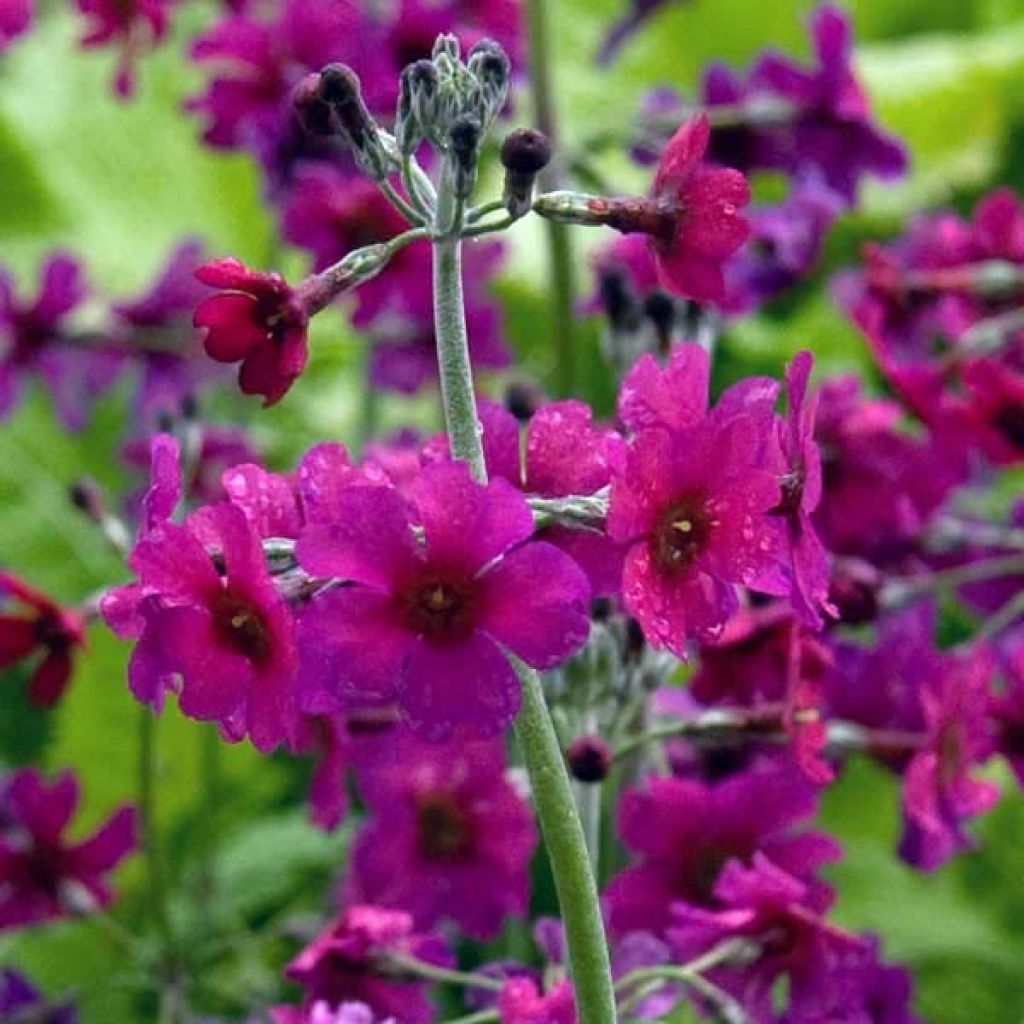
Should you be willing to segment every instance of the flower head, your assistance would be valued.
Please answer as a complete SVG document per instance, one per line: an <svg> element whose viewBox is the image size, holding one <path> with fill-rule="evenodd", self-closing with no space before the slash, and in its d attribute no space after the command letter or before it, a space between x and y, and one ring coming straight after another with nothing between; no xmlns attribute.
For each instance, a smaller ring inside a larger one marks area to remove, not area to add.
<svg viewBox="0 0 1024 1024"><path fill-rule="evenodd" d="M130 97L134 90L134 66L137 55L145 46L152 46L161 41L167 33L169 0L78 0L79 9L88 20L87 30L81 41L82 48L101 46L116 40L121 49L114 82L115 92L122 98Z"/></svg>
<svg viewBox="0 0 1024 1024"><path fill-rule="evenodd" d="M123 806L90 837L74 844L63 835L76 810L79 798L78 784L69 770L48 784L34 769L20 769L0 784L0 929L20 927L34 923L92 912L108 906L114 898L106 877L136 846L135 809Z"/></svg>
<svg viewBox="0 0 1024 1024"><path fill-rule="evenodd" d="M427 467L411 486L411 505L389 487L353 487L338 495L332 520L309 526L298 538L299 563L312 574L351 582L318 595L303 616L303 646L319 667L324 686L344 702L355 706L397 702L410 725L424 737L442 740L463 729L478 737L498 734L518 711L521 690L505 648L536 668L553 668L583 643L590 629L585 606L590 592L585 578L569 557L549 544L532 540L533 518L522 496L502 479L485 486L474 483L462 462ZM424 543L417 542L414 525L422 528Z"/></svg>
<svg viewBox="0 0 1024 1024"><path fill-rule="evenodd" d="M195 272L202 283L218 289L218 294L204 299L195 312L194 325L207 330L204 344L207 354L218 362L231 363L240 362L239 385L243 393L264 395L264 406L273 405L281 399L304 369L307 358L307 313L296 292L278 274L251 271L235 259L228 258L208 263Z"/></svg>
<svg viewBox="0 0 1024 1024"><path fill-rule="evenodd" d="M436 1015L425 990L427 985L420 981L395 980L386 973L388 955L407 955L441 966L451 965L452 957L445 943L439 937L416 933L410 914L369 905L354 905L347 909L289 963L284 973L305 990L307 1008L324 1002L332 1011L351 1001L364 1003L380 1017L394 1018L397 1024L428 1024Z"/></svg>
<svg viewBox="0 0 1024 1024"><path fill-rule="evenodd" d="M519 976L507 979L498 996L497 1007L501 1024L577 1024L577 1015L572 984L567 980L562 980L545 993L541 992L533 978Z"/></svg>
<svg viewBox="0 0 1024 1024"><path fill-rule="evenodd" d="M494 937L507 915L524 915L529 897L529 863L538 838L530 809L506 777L502 744L495 742L428 744L404 732L391 735L359 768L360 790L369 808L369 818L361 830L354 850L352 886L361 901L405 909L422 928L449 918L468 934L479 939Z"/></svg>
<svg viewBox="0 0 1024 1024"><path fill-rule="evenodd" d="M7 668L28 658L37 658L28 686L28 696L33 703L43 707L50 707L60 700L71 678L74 654L85 646L85 620L79 611L63 607L11 574L0 572L0 598L7 595L21 606L22 612L0 614L0 668Z"/></svg>

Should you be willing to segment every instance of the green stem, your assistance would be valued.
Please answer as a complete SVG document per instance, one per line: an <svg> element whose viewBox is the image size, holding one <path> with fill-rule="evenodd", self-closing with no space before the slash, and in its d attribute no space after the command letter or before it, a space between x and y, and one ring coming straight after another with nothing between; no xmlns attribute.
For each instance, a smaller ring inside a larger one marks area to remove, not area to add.
<svg viewBox="0 0 1024 1024"><path fill-rule="evenodd" d="M558 394L565 397L573 394L575 375L575 323L573 315L573 262L571 241L567 225L547 220L546 224L552 293L552 325L554 330L557 372L556 385ZM531 86L537 127L551 141L553 148L557 148L557 118L552 77L552 62L549 23L550 0L528 0L526 7ZM553 162L540 175L540 184L543 190L558 189L561 176L558 163Z"/></svg>
<svg viewBox="0 0 1024 1024"><path fill-rule="evenodd" d="M157 929L168 948L173 943L167 906L166 882L155 816L156 739L155 734L156 722L152 710L146 705L140 709L139 727L138 770L138 789L140 828L148 876L149 902L156 920Z"/></svg>
<svg viewBox="0 0 1024 1024"><path fill-rule="evenodd" d="M579 1020L588 1024L614 1024L616 1016L609 958L596 885L579 816L574 803L571 786L537 673L517 660L515 664L522 683L523 704L515 726L517 739L530 779L532 794L553 874L566 935L569 959Z"/></svg>
<svg viewBox="0 0 1024 1024"><path fill-rule="evenodd" d="M500 991L504 984L500 979L484 975L448 969L408 956L396 953L391 953L386 956L385 968L400 975L409 975L433 981L472 988L477 988L493 991Z"/></svg>

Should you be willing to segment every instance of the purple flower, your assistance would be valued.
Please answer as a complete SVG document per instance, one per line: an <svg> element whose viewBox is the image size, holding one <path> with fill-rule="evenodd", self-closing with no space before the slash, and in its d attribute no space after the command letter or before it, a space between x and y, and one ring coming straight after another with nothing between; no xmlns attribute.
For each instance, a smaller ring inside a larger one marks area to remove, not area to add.
<svg viewBox="0 0 1024 1024"><path fill-rule="evenodd" d="M53 1003L48 1000L23 976L12 969L6 968L0 970L0 1024L17 1024L21 1021L29 1021L33 1024L77 1024L78 1016L77 1009L69 1003Z"/></svg>
<svg viewBox="0 0 1024 1024"><path fill-rule="evenodd" d="M124 341L129 353L139 366L141 377L136 407L140 418L151 423L156 413L177 413L184 399L192 394L209 371L209 365L203 358L198 334L191 325L193 310L208 294L194 276L202 261L202 242L188 238L169 255L165 268L148 290L134 300L116 303L111 308L113 314L124 327L126 334Z"/></svg>
<svg viewBox="0 0 1024 1024"><path fill-rule="evenodd" d="M788 766L774 765L738 774L714 785L683 778L654 778L624 794L619 807L619 830L623 843L638 856L638 861L614 877L603 894L610 924L617 934L640 930L662 935L670 922L670 904L682 900L699 906L716 906L715 886L724 865L731 860L748 864L758 851L765 854L792 874L808 882L820 866L839 857L839 845L824 833L797 829L797 824L814 816L817 805L816 790ZM819 884L814 887L820 898L827 891Z"/></svg>
<svg viewBox="0 0 1024 1024"><path fill-rule="evenodd" d="M81 41L82 48L90 48L107 44L114 41L121 47L114 80L115 93L122 98L127 98L135 91L134 67L137 56L144 48L153 46L161 41L167 33L169 0L77 0L79 9L88 20L87 30Z"/></svg>
<svg viewBox="0 0 1024 1024"><path fill-rule="evenodd" d="M401 981L388 977L385 968L389 954L408 955L439 966L451 966L452 957L444 941L438 937L415 933L412 917L407 913L366 905L356 905L348 908L288 964L285 975L305 990L307 1009L323 1002L333 1010L346 1003L362 1002L380 1017L394 1018L397 1024L429 1024L435 1018L435 1010L426 993L426 984L421 981Z"/></svg>
<svg viewBox="0 0 1024 1024"><path fill-rule="evenodd" d="M998 751L1006 760L1021 786L1024 786L1024 643L1020 639L1011 644L1003 659L1005 690L991 701L990 714Z"/></svg>
<svg viewBox="0 0 1024 1024"><path fill-rule="evenodd" d="M114 898L106 876L136 847L135 810L123 806L88 838L73 844L64 835L79 803L79 788L73 774L67 770L49 784L33 769L22 769L7 778L0 789L0 930L98 911L108 906Z"/></svg>
<svg viewBox="0 0 1024 1024"><path fill-rule="evenodd" d="M748 172L757 169L779 170L798 178L816 172L827 186L851 205L855 200L858 181L866 173L888 180L903 175L908 161L903 146L872 124L869 104L852 68L852 37L848 17L837 7L825 3L811 16L810 29L818 66L806 69L780 53L768 52L759 59L743 81L718 64L711 67L704 78L703 103L713 112L716 105L739 106L747 111L748 119L741 125L716 130L711 141L711 158ZM766 109L773 111L769 117L761 113Z"/></svg>
<svg viewBox="0 0 1024 1024"><path fill-rule="evenodd" d="M574 995L571 983L567 980L560 980L544 994L533 979L523 976L510 978L499 992L497 1006L500 1024L578 1024Z"/></svg>
<svg viewBox="0 0 1024 1024"><path fill-rule="evenodd" d="M715 886L716 910L679 902L672 905L673 925L667 933L678 960L684 963L731 939L748 939L756 952L751 962L708 970L706 977L737 998L755 1020L771 1020L772 992L779 979L788 978L788 1002L791 1011L817 1003L827 988L832 966L865 947L864 941L829 924L820 915L826 908L814 899L813 889L757 852L748 868L734 859L724 867Z"/></svg>
<svg viewBox="0 0 1024 1024"><path fill-rule="evenodd" d="M42 267L38 295L32 300L20 301L16 299L11 278L0 271L0 417L7 415L17 403L19 389L28 375L38 374L52 393L58 419L68 430L77 431L83 428L90 406L112 383L121 364L121 356L106 342L89 337L72 337L67 321L70 315L86 298L86 289L78 263L67 254L58 252L51 255Z"/></svg>
<svg viewBox="0 0 1024 1024"><path fill-rule="evenodd" d="M417 926L425 929L445 920L453 920L466 934L481 940L494 937L508 915L524 916L529 900L529 864L538 838L530 808L505 776L504 750L499 741L434 745L400 733L378 747L378 755L359 765L360 790L370 812L354 847L351 885L358 901L403 909L411 914Z"/></svg>
<svg viewBox="0 0 1024 1024"><path fill-rule="evenodd" d="M962 657L944 656L943 671L922 677L919 695L926 731L924 744L914 755L905 769L903 788L904 831L900 843L900 855L911 864L926 871L937 868L957 852L974 845L963 827L967 819L989 810L999 797L999 786L972 778L970 771L994 753L994 739L988 718L990 696L989 683L995 667L989 652L980 647Z"/></svg>
<svg viewBox="0 0 1024 1024"><path fill-rule="evenodd" d="M24 609L20 614L0 613L0 669L6 669L28 658L37 658L28 685L28 698L39 707L51 707L59 701L69 684L73 668L73 659L85 646L85 619L79 611L64 607L10 573L0 572L0 598L10 597Z"/></svg>
<svg viewBox="0 0 1024 1024"><path fill-rule="evenodd" d="M31 27L34 16L34 0L0 0L0 52L6 50L13 40L27 31Z"/></svg>
<svg viewBox="0 0 1024 1024"><path fill-rule="evenodd" d="M378 1024L378 1018L370 1007L361 1002L343 1002L334 1010L326 1001L318 1001L308 1008L282 1007L273 1007L270 1011L272 1024ZM381 1020L379 1024L393 1024L393 1017L385 1021Z"/></svg>
<svg viewBox="0 0 1024 1024"><path fill-rule="evenodd" d="M299 721L295 683L297 659L292 618L266 567L260 540L241 510L227 503L203 508L184 527L168 522L157 525L139 541L128 560L138 577L136 619L125 623L118 594L105 596L101 608L108 623L120 636L139 638L129 666L129 683L135 698L160 710L166 689L177 689L180 710L189 717L218 722L226 736L236 740L248 735L259 751L268 752L282 742L294 745ZM222 566L218 568L208 548L215 551Z"/></svg>
<svg viewBox="0 0 1024 1024"><path fill-rule="evenodd" d="M623 383L619 403L620 419L637 432L630 446L624 471L612 481L607 530L614 540L628 545L623 582L626 609L638 619L650 643L685 658L688 638L714 638L738 606L735 584L751 585L768 572L778 557L778 535L766 518L780 500L772 411L778 388L772 381L753 378L728 389L712 412L706 413L709 371L708 356L696 345L677 346L664 372L649 355L639 361Z"/></svg>
<svg viewBox="0 0 1024 1024"><path fill-rule="evenodd" d="M316 597L302 618L302 644L310 658L319 661L323 688L353 706L397 702L415 732L439 741L463 730L477 737L496 735L516 716L520 701L520 686L504 647L537 669L553 668L581 645L589 632L587 580L570 558L548 543L531 541L534 520L523 497L501 478L484 487L472 481L463 463L428 466L411 486L411 507L389 487L353 487L338 495L332 521L311 525L301 535L296 549L301 566L314 575L349 581L351 585L329 589ZM423 530L424 543L417 542L415 526Z"/></svg>

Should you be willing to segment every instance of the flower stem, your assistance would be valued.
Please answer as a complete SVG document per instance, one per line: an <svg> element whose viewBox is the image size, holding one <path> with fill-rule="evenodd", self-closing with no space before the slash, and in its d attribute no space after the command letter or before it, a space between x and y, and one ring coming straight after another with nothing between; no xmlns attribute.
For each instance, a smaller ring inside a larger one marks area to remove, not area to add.
<svg viewBox="0 0 1024 1024"><path fill-rule="evenodd" d="M445 968L413 957L395 953L388 953L384 965L387 972L394 972L400 976L409 975L437 982L450 984L471 988L476 988L498 992L503 986L503 980L482 974L466 972Z"/></svg>
<svg viewBox="0 0 1024 1024"><path fill-rule="evenodd" d="M563 397L571 395L574 387L575 369L575 324L573 314L573 260L569 229L563 224L548 220L546 225L552 292L552 320L554 332L557 373L556 392ZM549 25L550 0L528 0L526 5L531 88L537 128L544 133L555 148L557 137L557 119L552 78L552 61ZM557 189L562 176L557 163L553 162L541 173L540 182L543 189Z"/></svg>
<svg viewBox="0 0 1024 1024"><path fill-rule="evenodd" d="M609 957L595 880L563 757L551 720L537 673L517 660L515 664L522 683L523 703L516 724L517 739L530 779L532 793L552 870L565 930L571 971L579 1020L588 1024L614 1024L616 1016Z"/></svg>
<svg viewBox="0 0 1024 1024"><path fill-rule="evenodd" d="M156 764L155 719L152 710L146 705L140 709L138 741L138 794L141 835L148 876L149 902L155 916L157 929L168 948L173 944L167 907L166 883L155 817L155 774Z"/></svg>

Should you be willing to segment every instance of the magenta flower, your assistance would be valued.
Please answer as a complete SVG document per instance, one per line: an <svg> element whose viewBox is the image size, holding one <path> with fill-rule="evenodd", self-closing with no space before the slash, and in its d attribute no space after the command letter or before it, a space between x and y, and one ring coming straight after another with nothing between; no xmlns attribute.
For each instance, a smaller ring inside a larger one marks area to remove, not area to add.
<svg viewBox="0 0 1024 1024"><path fill-rule="evenodd" d="M683 124L668 143L659 163L652 188L652 198L658 224L650 236L660 282L668 291L701 301L719 303L726 297L722 265L749 238L750 226L739 211L751 201L749 185L740 171L710 165L704 160L711 134L706 115Z"/></svg>
<svg viewBox="0 0 1024 1024"><path fill-rule="evenodd" d="M532 541L533 518L522 496L500 478L485 487L473 482L463 463L428 466L411 487L412 509L395 490L384 487L354 487L338 495L332 521L307 527L298 540L297 553L301 566L316 576L350 581L351 586L331 588L317 597L302 618L302 644L311 658L320 661L323 688L351 706L397 702L409 724L424 737L442 741L460 730L479 737L497 735L514 717L520 705L520 686L504 647L537 669L553 668L580 646L589 633L587 580L569 557L550 544ZM423 528L424 544L416 542L415 526Z"/></svg>
<svg viewBox="0 0 1024 1024"><path fill-rule="evenodd" d="M899 852L906 861L924 870L934 870L959 851L974 845L963 827L967 820L990 809L999 797L998 785L972 778L971 770L991 757L996 745L989 720L990 682L994 667L990 653L980 648L961 658L944 656L943 672L922 676L919 696L926 729L925 741L906 767L903 786L904 829Z"/></svg>
<svg viewBox="0 0 1024 1024"><path fill-rule="evenodd" d="M548 992L542 994L536 982L532 978L520 976L507 979L498 996L497 1008L501 1024L578 1024L572 984L567 980L558 981Z"/></svg>
<svg viewBox="0 0 1024 1024"><path fill-rule="evenodd" d="M204 345L209 356L219 362L229 363L240 362L239 386L245 394L264 396L264 406L273 405L281 399L304 369L307 358L307 313L297 294L279 274L251 271L236 259L228 258L206 264L196 272L196 277L205 284L218 289L218 294L205 299L194 312L194 326L207 329Z"/></svg>
<svg viewBox="0 0 1024 1024"><path fill-rule="evenodd" d="M294 746L299 721L295 680L297 656L291 615L266 568L260 540L240 510L226 503L204 508L183 527L167 521L154 527L139 541L128 560L137 575L135 619L126 622L119 594L107 595L100 606L106 620L119 636L139 638L129 665L129 683L135 698L160 710L166 689L177 690L180 710L189 717L218 722L227 737L236 740L248 735L256 748L266 753L284 741ZM224 567L219 571L205 543L215 550Z"/></svg>
<svg viewBox="0 0 1024 1024"><path fill-rule="evenodd" d="M394 980L384 972L389 954L405 955L440 966L451 966L453 957L440 937L415 933L412 917L407 913L366 905L351 906L288 964L285 974L305 990L307 1009L323 1001L333 1010L349 1002L362 1002L380 1017L394 1018L397 1024L429 1024L435 1018L435 1010L427 995L425 982Z"/></svg>
<svg viewBox="0 0 1024 1024"><path fill-rule="evenodd" d="M867 946L864 940L827 923L820 915L826 909L815 900L811 888L758 852L748 867L734 860L725 865L715 886L716 910L677 902L672 907L673 926L667 932L678 960L683 963L730 939L750 939L758 951L752 962L713 969L707 973L708 979L734 995L755 1020L771 1020L773 986L782 978L788 979L788 1002L791 1011L819 1001L828 988L832 966Z"/></svg>
<svg viewBox="0 0 1024 1024"><path fill-rule="evenodd" d="M139 52L160 42L167 33L170 0L77 0L79 9L88 20L87 30L81 41L82 48L98 47L114 41L121 48L113 85L116 93L122 99L131 96L134 91L134 65Z"/></svg>
<svg viewBox="0 0 1024 1024"><path fill-rule="evenodd" d="M56 414L67 430L81 431L92 403L112 385L123 358L107 343L86 338L75 344L68 321L71 315L86 299L86 288L80 266L71 256L57 251L50 256L41 269L38 295L32 300L20 301L16 298L11 277L0 271L0 417L9 414L18 401L20 386L29 375L38 374L52 393Z"/></svg>
<svg viewBox="0 0 1024 1024"><path fill-rule="evenodd" d="M663 372L650 356L640 359L623 384L619 405L622 422L636 430L623 472L612 480L607 531L614 540L628 545L623 582L625 607L639 621L649 642L685 658L688 638L713 639L738 606L735 584L753 585L772 568L778 558L778 536L766 517L780 500L772 411L778 387L772 382L752 378L728 390L711 413L705 414L708 382L708 359L697 346L679 346Z"/></svg>
<svg viewBox="0 0 1024 1024"><path fill-rule="evenodd" d="M524 446L520 444L520 423L503 405L483 399L477 406L484 434L482 440L489 477L500 477L529 494L548 498L595 494L609 484L614 468L621 467L625 457L625 445L619 433L594 425L590 408L581 401L550 402L542 406L529 418ZM587 574L594 596L617 592L621 584L623 551L598 527L575 529L556 525L543 528L537 537L567 552ZM448 455L447 439L442 435L428 448L427 456Z"/></svg>
<svg viewBox="0 0 1024 1024"><path fill-rule="evenodd" d="M0 668L8 668L27 659L34 659L35 663L28 685L28 698L39 707L53 707L63 695L71 678L74 656L85 647L85 619L79 611L61 606L23 581L8 573L0 572L0 597L8 596L22 606L21 613L0 613Z"/></svg>
<svg viewBox="0 0 1024 1024"><path fill-rule="evenodd" d="M0 52L4 52L14 39L26 32L31 27L34 16L34 0L0 0Z"/></svg>
<svg viewBox="0 0 1024 1024"><path fill-rule="evenodd" d="M49 785L34 769L21 769L6 779L0 791L0 930L99 911L114 901L107 876L137 845L134 808L122 807L90 837L78 843L69 843L64 834L79 803L79 788L73 774L67 770Z"/></svg>
<svg viewBox="0 0 1024 1024"><path fill-rule="evenodd" d="M781 563L783 587L781 591L788 597L801 621L812 629L821 629L823 625L822 611L833 618L837 612L828 600L829 582L829 566L827 554L810 518L822 500L822 476L820 454L814 435L817 395L808 396L808 386L814 358L805 351L797 354L786 370L788 410L785 422L780 425L780 444L787 468L782 478L782 499L776 511L783 524L783 547L789 555Z"/></svg>
<svg viewBox="0 0 1024 1024"><path fill-rule="evenodd" d="M417 927L430 927L444 920L453 920L466 934L478 939L494 938L507 916L525 915L530 895L529 866L538 836L529 806L506 778L504 752L500 742L431 744L400 732L378 748L378 756L359 766L360 788L370 814L359 833L353 855L352 887L359 901L403 909L412 915Z"/></svg>
<svg viewBox="0 0 1024 1024"><path fill-rule="evenodd" d="M1024 643L1019 641L1010 646L1003 660L1004 664L1005 690L991 701L990 714L998 751L1006 760L1021 786L1024 786Z"/></svg>
<svg viewBox="0 0 1024 1024"><path fill-rule="evenodd" d="M363 1003L355 1002L344 1002L336 1009L332 1009L327 1002L319 1001L307 1008L283 1007L272 1007L270 1011L271 1024L378 1024L378 1019L370 1007ZM380 1024L394 1024L390 1017L387 1021L380 1021Z"/></svg>
<svg viewBox="0 0 1024 1024"><path fill-rule="evenodd" d="M814 788L788 766L776 765L767 768L747 771L713 785L682 778L652 778L639 788L627 790L619 804L619 830L623 843L638 856L638 861L612 878L603 895L611 927L619 935L634 931L648 931L661 936L670 922L670 905L679 900L702 906L715 906L715 886L724 865L731 860L749 864L756 853L762 852L795 876L808 881L823 864L839 858L839 845L825 834L796 827L816 814L817 800ZM817 885L819 899L828 891Z"/></svg>

